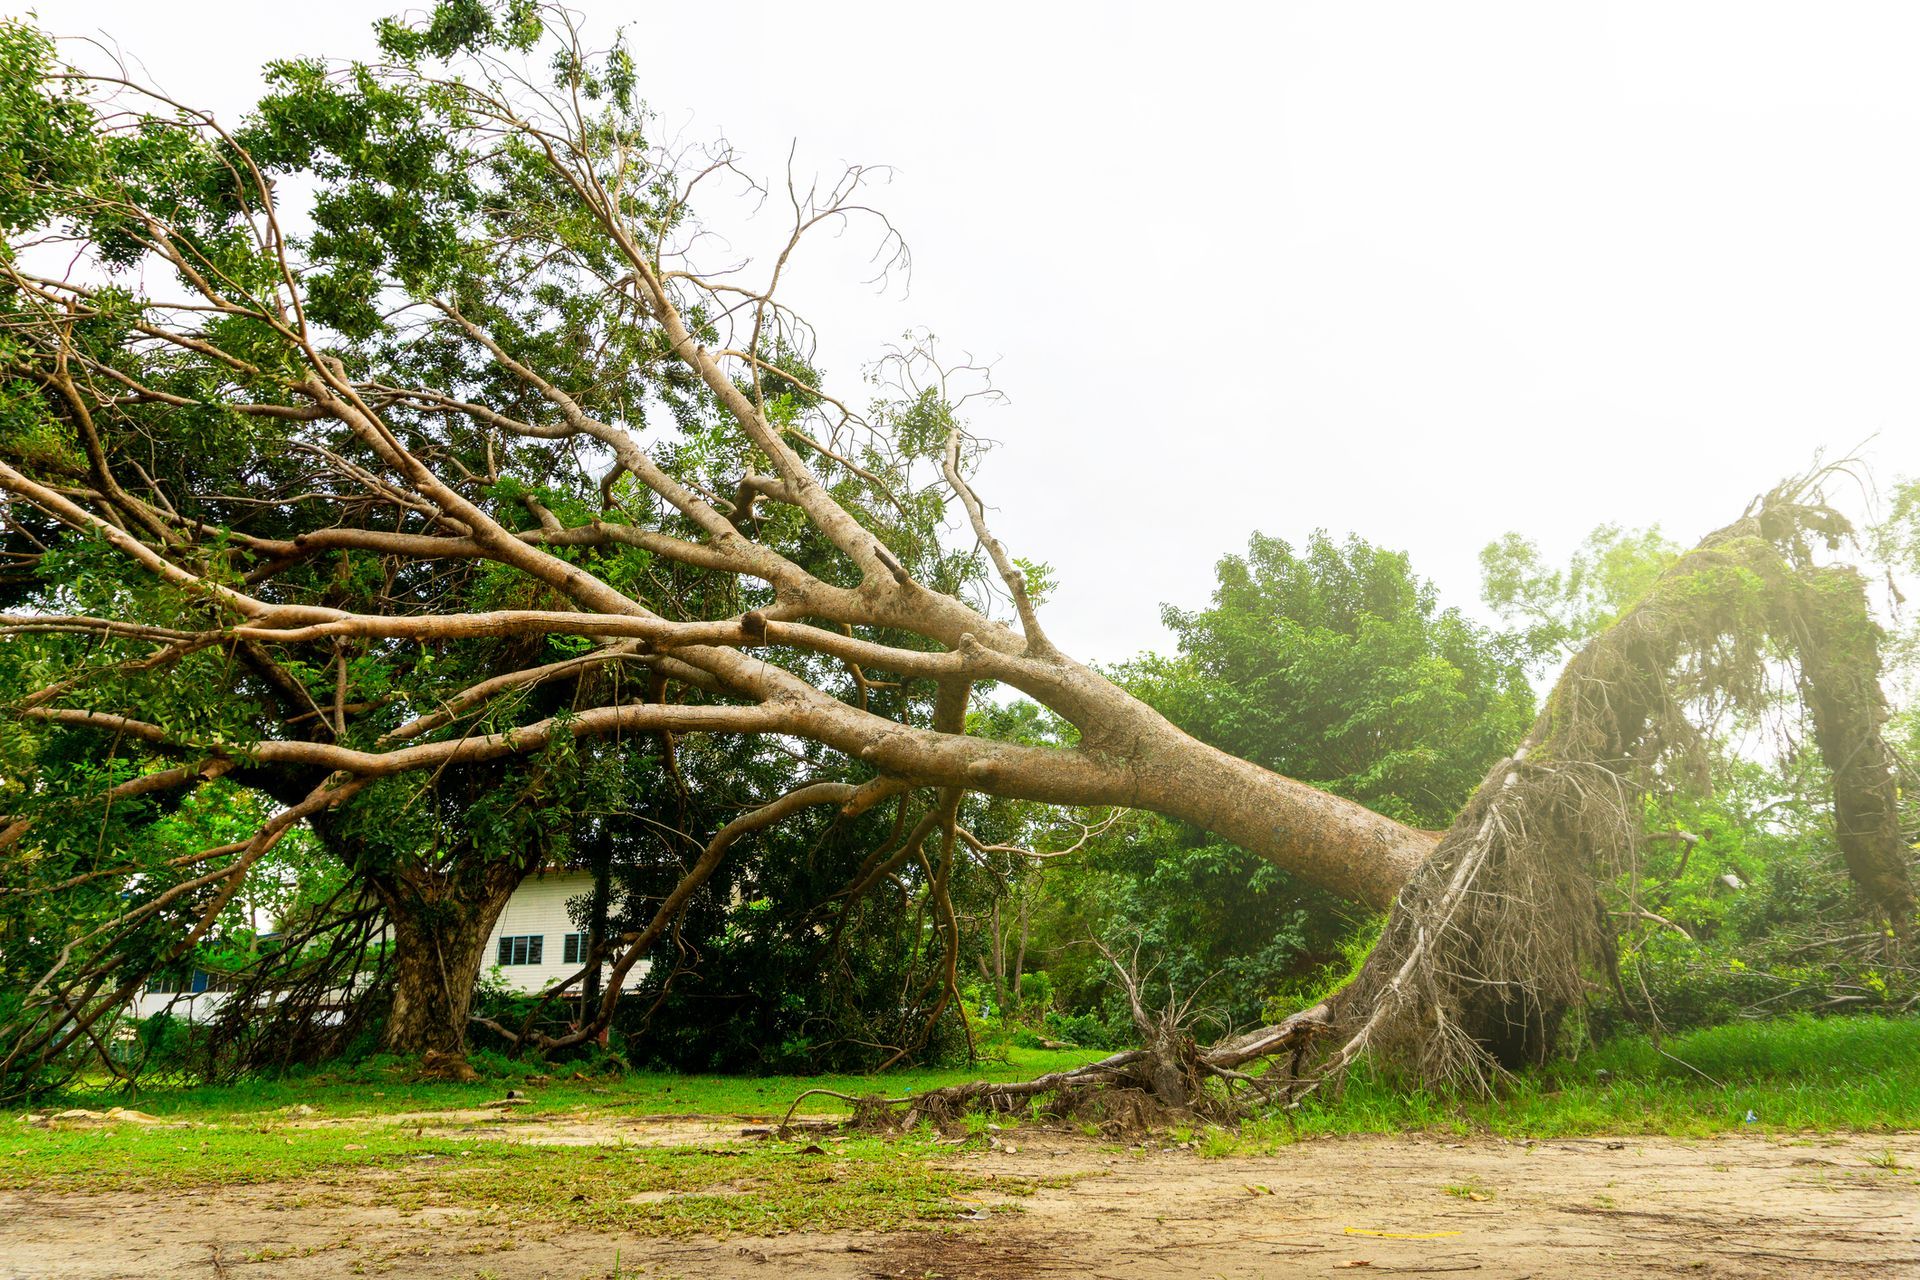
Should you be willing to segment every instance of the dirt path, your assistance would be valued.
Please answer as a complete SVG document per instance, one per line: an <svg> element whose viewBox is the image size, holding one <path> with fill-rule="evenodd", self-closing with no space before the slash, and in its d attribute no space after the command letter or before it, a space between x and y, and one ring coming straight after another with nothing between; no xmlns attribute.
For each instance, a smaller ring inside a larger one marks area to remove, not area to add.
<svg viewBox="0 0 1920 1280"><path fill-rule="evenodd" d="M955 1154L954 1162L998 1174L1077 1178L1019 1202L1022 1211L925 1231L672 1241L546 1228L459 1211L354 1205L351 1180L308 1198L298 1183L207 1192L96 1196L0 1193L0 1277L75 1280L274 1277L302 1280L380 1274L441 1280L594 1280L660 1277L998 1280L1003 1277L1242 1277L1472 1274L1476 1277L1814 1276L1920 1277L1920 1138L1761 1138L1447 1142L1421 1138L1363 1138L1306 1142L1271 1156L1210 1159L1186 1150L1115 1153L1085 1140L1021 1129L1012 1150Z"/></svg>

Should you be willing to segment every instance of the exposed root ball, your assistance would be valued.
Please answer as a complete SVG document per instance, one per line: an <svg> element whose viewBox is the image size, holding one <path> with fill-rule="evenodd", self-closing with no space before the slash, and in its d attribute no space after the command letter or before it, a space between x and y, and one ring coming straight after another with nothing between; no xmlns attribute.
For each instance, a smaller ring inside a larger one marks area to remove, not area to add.
<svg viewBox="0 0 1920 1280"><path fill-rule="evenodd" d="M1425 1083L1465 1080L1485 1088L1493 1074L1545 1060L1564 1014L1618 968L1601 891L1634 864L1643 835L1642 797L1658 776L1705 776L1707 745L1694 717L1703 706L1757 714L1767 705L1769 669L1784 657L1797 663L1797 682L1834 783L1838 839L1868 910L1903 934L1911 924L1915 904L1896 820L1893 757L1884 742L1878 635L1856 572L1813 564L1810 535L1834 545L1847 529L1840 517L1808 495L1815 476L1778 489L1673 565L1643 599L1571 661L1521 748L1494 768L1429 861L1400 894L1380 943L1353 982L1332 1000L1331 1020L1343 1042L1324 1067L1336 1074L1366 1052Z"/></svg>

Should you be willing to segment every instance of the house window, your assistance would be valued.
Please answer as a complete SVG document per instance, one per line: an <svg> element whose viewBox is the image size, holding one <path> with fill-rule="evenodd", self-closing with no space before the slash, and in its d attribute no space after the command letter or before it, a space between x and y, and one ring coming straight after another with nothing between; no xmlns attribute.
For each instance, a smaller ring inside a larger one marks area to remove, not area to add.
<svg viewBox="0 0 1920 1280"><path fill-rule="evenodd" d="M219 973L194 968L163 971L150 976L146 981L145 990L150 994L172 994L194 996L209 993L224 993L239 990L240 979L233 974Z"/></svg>
<svg viewBox="0 0 1920 1280"><path fill-rule="evenodd" d="M517 965L540 965L543 961L543 935L521 935L517 936L503 936L499 939L498 964L502 966Z"/></svg>
<svg viewBox="0 0 1920 1280"><path fill-rule="evenodd" d="M563 938L563 963L573 965L584 963L590 950L588 939L586 933L566 933Z"/></svg>

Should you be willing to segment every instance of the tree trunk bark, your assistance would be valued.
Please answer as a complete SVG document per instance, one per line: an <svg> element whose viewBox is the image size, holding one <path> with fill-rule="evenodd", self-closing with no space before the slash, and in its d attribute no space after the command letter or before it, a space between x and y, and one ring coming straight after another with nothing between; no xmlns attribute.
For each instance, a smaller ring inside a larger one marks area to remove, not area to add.
<svg viewBox="0 0 1920 1280"><path fill-rule="evenodd" d="M1386 909L1435 849L1441 834L1408 826L1352 802L1275 773L1180 734L1179 739L1150 754L1144 763L1143 808L1188 821L1313 883L1378 909Z"/></svg>
<svg viewBox="0 0 1920 1280"><path fill-rule="evenodd" d="M871 716L796 684L781 728L854 754L881 774L918 785L951 787L1044 803L1146 809L1191 823L1324 888L1377 908L1387 908L1438 843L1439 833L1413 828L1358 804L1280 775L1199 741L1093 669L1063 657L1028 659L999 654L982 666L976 677L1001 680L1065 717L1081 730L1081 745L1066 751L893 725L875 733ZM971 633L954 638L966 655L983 653Z"/></svg>
<svg viewBox="0 0 1920 1280"><path fill-rule="evenodd" d="M400 1056L421 1058L430 1068L457 1077L472 1077L466 1064L468 1019L485 944L509 897L527 873L516 865L494 864L480 885L430 884L424 878L372 879L388 918L395 974L393 996L382 1039L383 1051Z"/></svg>
<svg viewBox="0 0 1920 1280"><path fill-rule="evenodd" d="M580 1019L584 1023L598 1005L602 995L602 951L606 945L610 910L611 884L611 850L602 839L592 858L593 885L590 899L583 962L590 964L582 983L580 1003Z"/></svg>
<svg viewBox="0 0 1920 1280"><path fill-rule="evenodd" d="M999 898L995 898L991 905L990 920L991 955L994 996L1001 1018L1006 1017L1012 1010L1013 1004L1008 997L1005 960L1005 941L1003 933Z"/></svg>

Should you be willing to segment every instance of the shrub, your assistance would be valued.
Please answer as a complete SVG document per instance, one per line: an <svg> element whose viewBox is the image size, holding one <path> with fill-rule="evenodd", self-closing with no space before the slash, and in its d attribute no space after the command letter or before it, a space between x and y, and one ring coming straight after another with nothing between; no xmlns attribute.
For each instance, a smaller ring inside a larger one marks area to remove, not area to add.
<svg viewBox="0 0 1920 1280"><path fill-rule="evenodd" d="M1020 978L1019 1003L1023 1010L1033 1008L1050 1009L1053 1001L1053 985L1049 974L1043 970L1025 972Z"/></svg>
<svg viewBox="0 0 1920 1280"><path fill-rule="evenodd" d="M1114 1049L1130 1043L1134 1038L1130 1027L1117 1027L1092 1014L1067 1015L1054 1011L1048 1011L1044 1024L1049 1035L1054 1039L1087 1048Z"/></svg>

